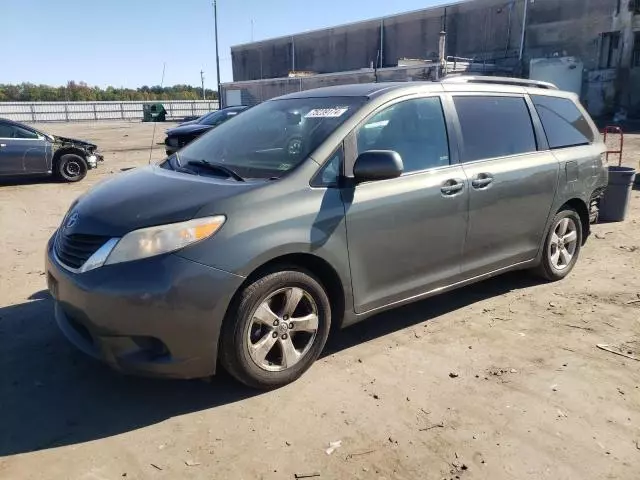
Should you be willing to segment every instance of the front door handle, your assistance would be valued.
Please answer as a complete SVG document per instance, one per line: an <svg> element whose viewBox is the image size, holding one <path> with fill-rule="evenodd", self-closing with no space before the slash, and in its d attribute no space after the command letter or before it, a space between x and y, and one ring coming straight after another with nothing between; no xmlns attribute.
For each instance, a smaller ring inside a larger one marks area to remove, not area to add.
<svg viewBox="0 0 640 480"><path fill-rule="evenodd" d="M494 178L491 174L487 173L480 173L471 181L473 188L478 189L482 189L488 187L492 183Z"/></svg>
<svg viewBox="0 0 640 480"><path fill-rule="evenodd" d="M443 195L447 196L451 196L455 195L463 190L464 186L464 181L457 179L448 179L441 187L441 191Z"/></svg>

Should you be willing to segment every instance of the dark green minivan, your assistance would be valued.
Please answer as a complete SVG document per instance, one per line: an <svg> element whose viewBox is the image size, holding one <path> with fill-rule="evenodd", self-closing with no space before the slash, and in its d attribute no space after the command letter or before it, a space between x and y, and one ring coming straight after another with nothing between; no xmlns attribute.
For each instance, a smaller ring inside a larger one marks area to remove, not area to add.
<svg viewBox="0 0 640 480"><path fill-rule="evenodd" d="M46 266L49 288L55 300L55 315L62 332L80 349L124 372L167 377L190 378L213 375L220 364L242 382L257 388L273 388L295 380L320 356L331 327L344 327L382 311L515 269L533 269L550 282L565 277L574 267L608 178L602 159L604 149L595 126L574 94L535 81L461 77L434 83L387 83L338 86L301 92L264 102L214 129L160 163L120 174L90 190L74 203L48 244Z"/></svg>

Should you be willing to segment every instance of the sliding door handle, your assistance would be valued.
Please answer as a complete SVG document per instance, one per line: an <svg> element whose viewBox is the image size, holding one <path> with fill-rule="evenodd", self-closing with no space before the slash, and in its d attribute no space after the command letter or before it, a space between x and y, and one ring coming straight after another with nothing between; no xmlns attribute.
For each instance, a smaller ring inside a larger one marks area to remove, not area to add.
<svg viewBox="0 0 640 480"><path fill-rule="evenodd" d="M487 173L481 173L476 176L472 181L472 187L476 189L482 189L488 187L492 183L494 179L492 175Z"/></svg>

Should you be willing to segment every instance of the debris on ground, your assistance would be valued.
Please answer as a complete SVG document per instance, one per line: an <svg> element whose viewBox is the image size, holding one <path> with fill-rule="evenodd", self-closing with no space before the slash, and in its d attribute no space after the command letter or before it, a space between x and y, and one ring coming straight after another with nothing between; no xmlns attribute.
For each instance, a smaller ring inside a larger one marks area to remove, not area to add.
<svg viewBox="0 0 640 480"><path fill-rule="evenodd" d="M459 374L454 372L450 372L449 375L450 378L455 378L459 377Z"/></svg>
<svg viewBox="0 0 640 480"><path fill-rule="evenodd" d="M431 426L419 429L419 431L426 431L431 430L437 428L444 428L444 424L443 423L439 423L437 424L431 425Z"/></svg>
<svg viewBox="0 0 640 480"><path fill-rule="evenodd" d="M336 450L342 446L342 442L343 441L340 440L336 441L330 442L328 447L325 451L326 455L330 455Z"/></svg>
<svg viewBox="0 0 640 480"><path fill-rule="evenodd" d="M569 324L564 324L565 326L576 329L579 329L592 332L594 329L590 327L585 327L577 325Z"/></svg>
<svg viewBox="0 0 640 480"><path fill-rule="evenodd" d="M349 460L354 457L359 456L366 455L375 452L375 450L367 450L369 451L351 453L346 455L345 460Z"/></svg>
<svg viewBox="0 0 640 480"><path fill-rule="evenodd" d="M295 479L304 479L308 478L319 477L321 476L320 473L315 472L313 473L295 473L294 476Z"/></svg>
<svg viewBox="0 0 640 480"><path fill-rule="evenodd" d="M192 460L187 460L183 462L186 463L184 464L191 467L196 466L202 465L200 464L202 463Z"/></svg>
<svg viewBox="0 0 640 480"><path fill-rule="evenodd" d="M596 344L596 347L600 349L617 355L637 361L640 361L640 358L637 357L629 353L625 353L614 349L610 346L606 344Z"/></svg>
<svg viewBox="0 0 640 480"><path fill-rule="evenodd" d="M150 465L156 469L160 471L164 470L163 469L157 465L152 463Z"/></svg>
<svg viewBox="0 0 640 480"><path fill-rule="evenodd" d="M468 470L468 466L466 464L456 461L455 461L451 463L452 469L450 473L454 474L463 472L464 471Z"/></svg>

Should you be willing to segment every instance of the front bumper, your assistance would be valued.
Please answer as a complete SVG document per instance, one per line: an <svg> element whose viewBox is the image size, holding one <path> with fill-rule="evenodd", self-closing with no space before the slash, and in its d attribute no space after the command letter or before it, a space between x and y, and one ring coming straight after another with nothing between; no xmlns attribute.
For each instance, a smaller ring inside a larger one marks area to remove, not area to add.
<svg viewBox="0 0 640 480"><path fill-rule="evenodd" d="M49 289L55 301L55 318L61 330L74 345L85 353L105 362L115 369L125 373L172 378L198 378L215 374L218 340L222 321L231 298L244 278L173 255L165 255L138 261L107 266L77 275L64 269L53 256L50 240L46 257L46 267Z"/></svg>

